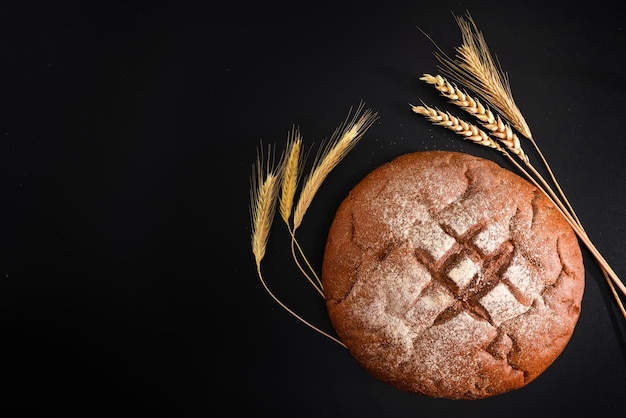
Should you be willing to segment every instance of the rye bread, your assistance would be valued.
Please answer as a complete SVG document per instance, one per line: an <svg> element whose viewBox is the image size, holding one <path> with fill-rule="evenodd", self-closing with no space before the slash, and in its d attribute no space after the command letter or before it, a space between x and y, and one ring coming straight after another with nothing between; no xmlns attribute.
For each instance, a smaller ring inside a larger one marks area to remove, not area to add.
<svg viewBox="0 0 626 418"><path fill-rule="evenodd" d="M323 260L322 279L328 314L337 334L357 361L374 376L402 390L437 398L474 399L489 397L525 386L547 369L567 346L579 317L584 287L584 265L578 239L562 215L548 198L528 181L491 161L460 152L424 151L403 155L375 169L353 188L337 210L329 231Z"/></svg>

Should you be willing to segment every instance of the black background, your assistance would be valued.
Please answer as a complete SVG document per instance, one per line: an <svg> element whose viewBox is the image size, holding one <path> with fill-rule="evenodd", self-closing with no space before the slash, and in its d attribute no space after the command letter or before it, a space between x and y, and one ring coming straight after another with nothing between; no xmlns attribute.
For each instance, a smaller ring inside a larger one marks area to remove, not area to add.
<svg viewBox="0 0 626 418"><path fill-rule="evenodd" d="M585 249L586 287L581 317L567 349L543 375L523 389L478 402L431 399L399 391L369 376L344 349L298 322L269 297L258 280L250 247L249 186L258 145L275 143L279 153L293 124L299 126L310 155L361 101L381 118L325 181L304 219L298 237L314 266L320 268L326 233L338 204L353 186L372 169L402 153L430 149L459 150L492 159L512 169L500 155L470 143L412 113L408 104L424 102L447 110L445 100L418 79L424 73L437 73L435 47L417 27L421 27L450 56L462 41L454 16L470 12L510 79L514 97L591 238L618 274L626 275L625 245L626 179L624 136L626 26L622 15L603 2L405 2L353 3L341 6L316 2L285 4L117 2L4 2L0 6L0 371L0 410L43 416L106 416L163 414L169 416L347 416L378 417L514 416L568 414L619 416L626 412L626 326L593 259ZM292 264L284 224L274 223L262 272L275 294L308 320L331 332L323 302Z"/></svg>

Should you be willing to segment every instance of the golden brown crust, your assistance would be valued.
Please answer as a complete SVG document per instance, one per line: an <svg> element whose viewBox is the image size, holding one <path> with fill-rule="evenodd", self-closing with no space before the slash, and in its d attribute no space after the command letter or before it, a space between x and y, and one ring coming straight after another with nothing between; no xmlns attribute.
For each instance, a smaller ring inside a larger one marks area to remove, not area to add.
<svg viewBox="0 0 626 418"><path fill-rule="evenodd" d="M322 276L328 312L337 333L354 357L373 375L400 389L429 396L456 399L474 399L492 396L525 386L545 370L566 347L578 319L584 287L584 267L577 237L563 217L543 194L524 179L490 161L463 153L443 151L426 151L403 155L373 171L357 185L339 207L330 229L324 256Z"/></svg>

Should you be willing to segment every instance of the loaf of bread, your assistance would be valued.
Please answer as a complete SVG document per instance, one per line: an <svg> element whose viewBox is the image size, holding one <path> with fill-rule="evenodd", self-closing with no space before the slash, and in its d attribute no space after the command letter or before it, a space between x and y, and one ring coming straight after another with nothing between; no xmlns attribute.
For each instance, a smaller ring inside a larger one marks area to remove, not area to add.
<svg viewBox="0 0 626 418"><path fill-rule="evenodd" d="M527 385L547 369L567 346L579 317L584 287L584 267L578 239L562 215L545 195L528 181L491 161L460 152L426 151L406 154L375 169L353 188L338 209L330 228L323 258L322 277L327 309L333 326L353 357L371 374L399 389L432 397L455 399L479 399L507 392Z"/></svg>

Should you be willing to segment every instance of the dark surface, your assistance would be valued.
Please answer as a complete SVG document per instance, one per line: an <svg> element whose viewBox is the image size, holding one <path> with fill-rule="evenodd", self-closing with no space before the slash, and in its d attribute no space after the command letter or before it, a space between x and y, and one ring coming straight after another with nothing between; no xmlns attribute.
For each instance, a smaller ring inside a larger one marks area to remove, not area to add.
<svg viewBox="0 0 626 418"><path fill-rule="evenodd" d="M530 2L469 4L465 2L355 4L343 7L312 3L274 7L267 4L220 6L126 2L29 4L11 1L0 4L0 192L2 220L0 238L0 409L45 416L111 416L162 413L169 416L319 416L406 417L567 415L622 416L626 411L626 327L597 265L585 249L586 287L581 317L567 349L543 375L523 389L482 401L453 401L427 398L401 392L369 376L343 348L301 324L270 299L258 280L250 247L249 182L258 144L276 143L280 151L293 124L299 126L311 155L361 100L381 118L326 180L304 219L298 238L318 272L327 230L337 206L353 185L373 168L403 153L429 149L458 150L490 158L510 168L502 157L430 124L408 107L421 101L447 110L445 100L418 79L424 73L436 73L435 48L418 25L449 55L462 42L454 17L469 10L510 79L514 97L591 238L618 274L626 276L625 245L626 177L623 114L626 104L625 29L623 16L601 2L588 4ZM276 221L262 266L265 278L277 296L307 319L330 332L323 301L293 266L284 225Z"/></svg>

